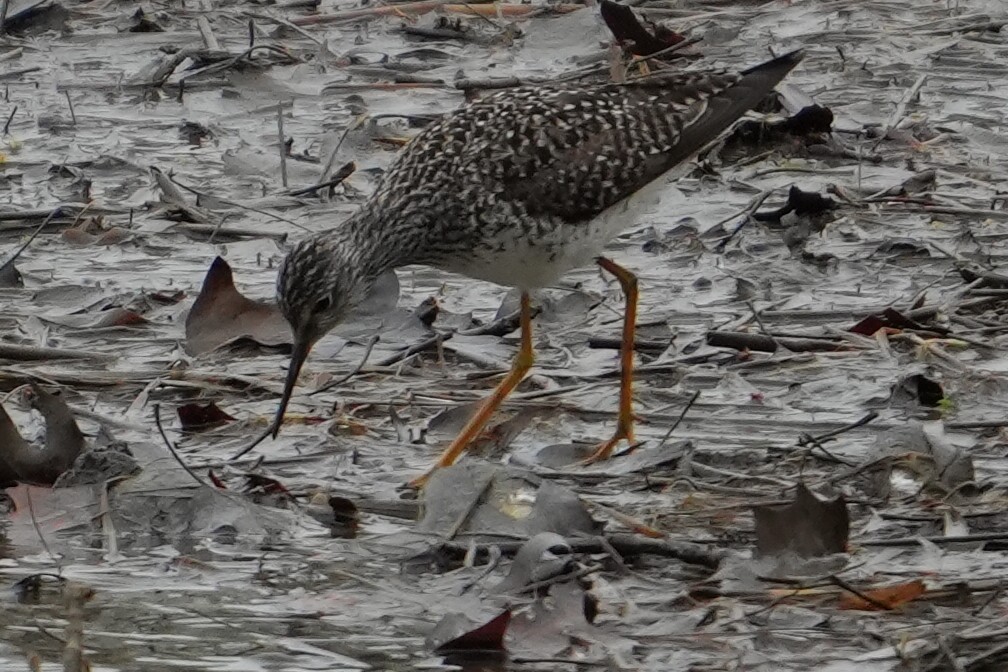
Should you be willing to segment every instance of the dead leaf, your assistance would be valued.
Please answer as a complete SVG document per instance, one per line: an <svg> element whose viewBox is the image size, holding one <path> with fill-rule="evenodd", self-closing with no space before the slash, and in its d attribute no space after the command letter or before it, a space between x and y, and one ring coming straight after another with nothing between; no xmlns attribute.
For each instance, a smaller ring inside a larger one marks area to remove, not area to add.
<svg viewBox="0 0 1008 672"><path fill-rule="evenodd" d="M253 495L280 495L286 498L292 498L293 496L288 489L278 480L274 478L260 474L250 473L246 475L246 483L243 491L248 494Z"/></svg>
<svg viewBox="0 0 1008 672"><path fill-rule="evenodd" d="M625 474L652 471L662 467L672 466L680 460L686 452L692 449L692 442L685 440L669 444L654 442L635 446L631 449L615 454L613 459L590 465L577 467L585 473ZM570 469L592 454L598 444L580 443L578 444L557 444L546 446L537 453L535 459L538 464L555 469Z"/></svg>
<svg viewBox="0 0 1008 672"><path fill-rule="evenodd" d="M757 540L757 555L770 556L790 551L804 558L824 556L845 551L849 533L849 517L842 494L832 501L820 501L804 484L798 483L794 502L785 505L753 507Z"/></svg>
<svg viewBox="0 0 1008 672"><path fill-rule="evenodd" d="M109 226L103 217L92 219L85 219L77 226L65 229L61 235L64 242L74 246L81 247L94 245L103 246L110 246L119 244L128 240L133 236L132 232L121 227Z"/></svg>
<svg viewBox="0 0 1008 672"><path fill-rule="evenodd" d="M913 421L878 434L874 445L866 455L866 463L877 463L877 467L870 472L872 494L888 498L893 492L918 493L922 487L945 494L960 490L975 480L975 468L969 451L954 444L946 434L943 421L938 420L923 422Z"/></svg>
<svg viewBox="0 0 1008 672"><path fill-rule="evenodd" d="M186 319L186 349L189 354L196 355L205 353L242 338L247 338L262 345L271 346L292 344L292 337L289 325L275 304L250 300L239 293L234 284L232 270L225 260L218 256L213 262L204 281L201 291Z"/></svg>
<svg viewBox="0 0 1008 672"><path fill-rule="evenodd" d="M100 484L117 481L118 479L136 475L142 469L126 445L116 446L94 446L82 452L74 461L71 467L57 478L52 488L69 488L77 486Z"/></svg>
<svg viewBox="0 0 1008 672"><path fill-rule="evenodd" d="M50 484L64 472L70 468L85 446L85 439L71 411L62 398L48 392L32 382L26 396L31 406L43 416L46 425L44 453L44 462L35 474L40 476L44 475L42 482Z"/></svg>
<svg viewBox="0 0 1008 672"><path fill-rule="evenodd" d="M566 537L579 534L594 535L600 532L601 527L591 516L576 493L560 484L546 480L541 481L523 471L470 461L435 471L423 492L424 514L416 529L441 534L467 534L531 537L540 532L554 532Z"/></svg>
<svg viewBox="0 0 1008 672"><path fill-rule="evenodd" d="M947 334L948 329L924 326L893 308L889 307L877 315L869 315L850 328L850 332L866 336L873 336L879 329L888 328L896 330L911 329L925 331L929 330Z"/></svg>
<svg viewBox="0 0 1008 672"><path fill-rule="evenodd" d="M15 465L19 460L18 456L31 448L20 434L5 408L0 403L0 486L5 488L17 484L18 476Z"/></svg>
<svg viewBox="0 0 1008 672"><path fill-rule="evenodd" d="M24 283L21 274L15 266L12 258L0 265L0 288L9 288L22 287Z"/></svg>
<svg viewBox="0 0 1008 672"><path fill-rule="evenodd" d="M441 653L450 652L500 650L504 650L504 636L511 621L512 611L508 609L486 622L473 628L473 622L461 615L455 614L447 616L436 626L434 631L428 639L435 651ZM443 643L437 644L438 639Z"/></svg>
<svg viewBox="0 0 1008 672"><path fill-rule="evenodd" d="M823 215L837 207L836 203L833 199L823 196L819 192L804 191L793 185L789 190L787 202L779 208L773 210L757 212L752 215L754 220L764 222L773 222L780 223L785 216L792 214L798 217L814 217Z"/></svg>
<svg viewBox="0 0 1008 672"><path fill-rule="evenodd" d="M236 419L222 411L214 402L202 405L193 403L180 406L177 410L178 415L184 431L193 432L204 430L224 425Z"/></svg>
<svg viewBox="0 0 1008 672"><path fill-rule="evenodd" d="M148 320L136 312L122 307L114 307L95 313L90 313L60 316L51 318L42 318L44 321L63 326L76 328L87 329L129 327L147 324Z"/></svg>
<svg viewBox="0 0 1008 672"><path fill-rule="evenodd" d="M346 497L334 496L327 496L321 493L316 493L312 498L308 506L304 507L304 511L313 518L329 528L332 538L338 538L351 539L356 537L359 529L360 521L360 511L354 502Z"/></svg>
<svg viewBox="0 0 1008 672"><path fill-rule="evenodd" d="M507 576L493 588L494 592L502 594L520 592L527 586L570 572L573 565L571 561L572 548L563 537L551 532L543 532L534 536L522 545L516 554Z"/></svg>
<svg viewBox="0 0 1008 672"><path fill-rule="evenodd" d="M106 288L94 286L74 285L64 285L54 286L50 285L35 292L32 298L33 304L46 307L45 318L49 318L80 313L99 306L106 306L113 297Z"/></svg>
<svg viewBox="0 0 1008 672"><path fill-rule="evenodd" d="M78 427L70 410L61 399L33 384L24 391L24 398L44 417L46 428L46 441L44 447L37 447L30 444L21 437L6 411L0 405L0 444L3 448L0 454L0 484L8 485L17 482L34 485L51 486L59 476L72 467L76 459L84 448L84 437Z"/></svg>
<svg viewBox="0 0 1008 672"><path fill-rule="evenodd" d="M634 55L648 56L685 40L685 36L659 26L653 26L653 31L642 24L630 7L606 0L600 4L600 14L617 42L627 44Z"/></svg>
<svg viewBox="0 0 1008 672"><path fill-rule="evenodd" d="M61 211L58 207L50 213L50 214L17 250L12 253L0 266L0 287L4 288L23 287L23 278L14 263L33 241L36 237L55 216Z"/></svg>
<svg viewBox="0 0 1008 672"><path fill-rule="evenodd" d="M941 383L922 373L914 373L901 378L897 383L893 385L890 400L894 405L904 406L908 402L914 405L918 404L930 407L936 407L941 403L945 396Z"/></svg>
<svg viewBox="0 0 1008 672"><path fill-rule="evenodd" d="M62 240L68 244L77 247L84 247L92 245L97 241L98 237L78 227L65 229L61 235Z"/></svg>
<svg viewBox="0 0 1008 672"><path fill-rule="evenodd" d="M870 599L865 599L860 596L848 593L841 597L839 607L846 610L881 611L885 609L895 609L917 598L927 592L923 581L918 579L911 582L862 591L862 595Z"/></svg>
<svg viewBox="0 0 1008 672"><path fill-rule="evenodd" d="M577 580L550 585L548 597L537 598L530 607L517 614L510 627L508 635L509 653L513 656L545 657L561 656L568 658L571 654L584 653L588 648L597 644L609 650L630 650L640 643L622 637L609 630L592 625L599 611L598 599Z"/></svg>

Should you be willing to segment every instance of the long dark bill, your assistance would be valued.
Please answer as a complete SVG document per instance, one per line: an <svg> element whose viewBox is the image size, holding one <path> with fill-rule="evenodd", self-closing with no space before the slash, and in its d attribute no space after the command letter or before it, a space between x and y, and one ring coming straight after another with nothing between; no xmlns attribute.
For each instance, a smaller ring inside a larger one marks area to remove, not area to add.
<svg viewBox="0 0 1008 672"><path fill-rule="evenodd" d="M291 396L301 368L309 353L313 344L306 337L297 337L293 349L281 402L273 421L270 427L229 459L233 461L238 459L252 450L268 437L276 438L278 434Z"/></svg>
<svg viewBox="0 0 1008 672"><path fill-rule="evenodd" d="M280 430L287 406L291 397L301 369L310 351L313 344L305 335L299 334L295 339L283 392L272 426L269 431L275 440Z"/></svg>

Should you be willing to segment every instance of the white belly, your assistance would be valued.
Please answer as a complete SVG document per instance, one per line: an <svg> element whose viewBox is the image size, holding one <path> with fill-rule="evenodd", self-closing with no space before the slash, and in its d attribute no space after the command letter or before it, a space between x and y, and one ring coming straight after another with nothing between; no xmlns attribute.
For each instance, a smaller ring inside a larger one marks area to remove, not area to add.
<svg viewBox="0 0 1008 672"><path fill-rule="evenodd" d="M569 270L588 265L603 252L605 246L620 233L642 223L642 218L655 212L662 191L667 184L667 179L659 178L602 213L590 222L580 223L556 222L554 227L544 226L536 235L527 235L517 226L492 241L492 245L476 249L467 258L457 257L438 264L448 270L497 284L531 290L551 285Z"/></svg>

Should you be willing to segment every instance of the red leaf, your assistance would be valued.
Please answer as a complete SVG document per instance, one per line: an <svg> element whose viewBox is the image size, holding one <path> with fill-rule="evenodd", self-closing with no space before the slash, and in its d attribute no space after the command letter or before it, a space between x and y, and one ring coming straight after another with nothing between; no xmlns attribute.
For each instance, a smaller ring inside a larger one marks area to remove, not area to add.
<svg viewBox="0 0 1008 672"><path fill-rule="evenodd" d="M225 483L216 474L213 470L209 470L208 475L211 482L214 486L220 489L224 490L228 489Z"/></svg>
<svg viewBox="0 0 1008 672"><path fill-rule="evenodd" d="M879 611L886 609L894 609L920 596L926 592L925 584L919 579L911 582L878 588L861 592L864 596L869 597L871 602L857 595L845 594L840 601L840 608L850 610Z"/></svg>
<svg viewBox="0 0 1008 672"><path fill-rule="evenodd" d="M184 405L178 408L177 412L184 431L199 431L231 423L235 419L217 407L214 402L203 405L193 403Z"/></svg>
<svg viewBox="0 0 1008 672"><path fill-rule="evenodd" d="M504 650L504 637L512 616L510 608L503 612L486 623L455 638L441 645L435 650L439 653L449 651L472 650Z"/></svg>
<svg viewBox="0 0 1008 672"><path fill-rule="evenodd" d="M265 494L276 495L280 494L285 495L291 495L290 491L281 483L277 480L273 478L256 474L246 474L246 492L256 490Z"/></svg>

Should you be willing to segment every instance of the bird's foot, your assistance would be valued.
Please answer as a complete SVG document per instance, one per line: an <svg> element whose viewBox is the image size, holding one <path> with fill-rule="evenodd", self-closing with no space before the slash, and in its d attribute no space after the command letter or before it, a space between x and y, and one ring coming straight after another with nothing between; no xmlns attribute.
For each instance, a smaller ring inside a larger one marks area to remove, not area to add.
<svg viewBox="0 0 1008 672"><path fill-rule="evenodd" d="M590 465L608 459L612 454L618 444L625 439L629 442L633 443L633 437L625 432L618 431L609 439L599 444L593 453L586 458L577 463L582 466Z"/></svg>
<svg viewBox="0 0 1008 672"><path fill-rule="evenodd" d="M405 486L405 488L419 491L424 488L438 467L436 466L423 474L409 481Z"/></svg>

